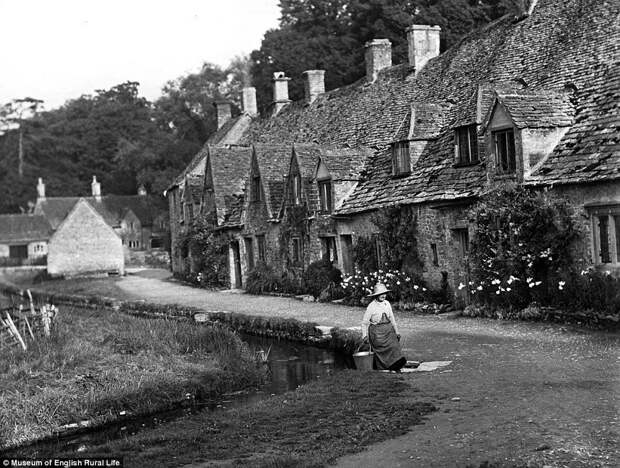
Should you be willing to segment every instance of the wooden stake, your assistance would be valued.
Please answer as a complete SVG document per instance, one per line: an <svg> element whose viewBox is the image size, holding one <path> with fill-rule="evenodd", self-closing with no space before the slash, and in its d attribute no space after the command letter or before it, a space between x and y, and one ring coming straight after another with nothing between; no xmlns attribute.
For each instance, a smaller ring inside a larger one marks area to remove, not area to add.
<svg viewBox="0 0 620 468"><path fill-rule="evenodd" d="M6 319L9 325L11 331L16 338L17 338L23 349L25 352L27 349L27 347L19 332L14 323L9 313L7 311L6 314L7 318Z"/></svg>
<svg viewBox="0 0 620 468"><path fill-rule="evenodd" d="M27 294L29 298L30 308L31 314L34 315L35 315L35 309L34 307L32 295L30 290L28 288L27 290Z"/></svg>
<svg viewBox="0 0 620 468"><path fill-rule="evenodd" d="M34 335L31 327L27 317L24 317L24 320L26 324L30 335L33 340L35 340L35 336Z"/></svg>

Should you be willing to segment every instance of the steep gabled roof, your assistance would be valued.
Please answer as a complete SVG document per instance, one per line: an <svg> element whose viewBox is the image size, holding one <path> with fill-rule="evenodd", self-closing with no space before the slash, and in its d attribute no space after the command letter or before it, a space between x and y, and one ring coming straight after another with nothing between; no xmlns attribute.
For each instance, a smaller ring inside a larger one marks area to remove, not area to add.
<svg viewBox="0 0 620 468"><path fill-rule="evenodd" d="M323 146L319 146L318 157L315 161L315 168L313 172L313 177L316 177L316 170L318 170L319 163L322 162L329 172L333 181L358 181L365 167L366 163L373 153L371 149L362 147L358 148L342 148Z"/></svg>
<svg viewBox="0 0 620 468"><path fill-rule="evenodd" d="M49 239L52 233L52 229L47 219L43 216L37 215L15 214L9 214L7 215L0 215L0 243L17 242L23 242L44 241Z"/></svg>
<svg viewBox="0 0 620 468"><path fill-rule="evenodd" d="M249 173L252 150L250 147L209 147L208 151L211 170L217 215L219 225L238 225L241 221L241 213L244 197L244 189Z"/></svg>
<svg viewBox="0 0 620 468"><path fill-rule="evenodd" d="M257 144L253 146L261 178L261 182L265 195L265 201L270 217L273 218L278 215L284 197L285 177L288 173L291 151L291 145L275 145Z"/></svg>
<svg viewBox="0 0 620 468"><path fill-rule="evenodd" d="M449 108L449 104L421 103L416 103L411 105L410 111L406 114L393 137L394 142L409 140L428 140L437 138L442 128L444 127Z"/></svg>
<svg viewBox="0 0 620 468"><path fill-rule="evenodd" d="M567 127L572 125L574 118L574 107L569 100L568 93L561 94L550 92L540 91L538 92L529 92L511 93L497 92L496 97L492 106L485 124L487 126L498 104L502 105L517 128L542 128Z"/></svg>
<svg viewBox="0 0 620 468"><path fill-rule="evenodd" d="M575 124L570 129L552 154L538 170L530 176L526 183L535 184L558 184L581 183L620 179L620 66L616 64L604 75L593 81L587 89L580 93Z"/></svg>
<svg viewBox="0 0 620 468"><path fill-rule="evenodd" d="M113 227L119 226L127 208L131 209L141 222L143 226L150 226L156 216L165 210L165 205L159 197L148 195L107 195L98 200L93 197L52 197L36 200L35 213L46 217L52 227L55 231L76 204L78 200L83 199L100 214L109 225Z"/></svg>

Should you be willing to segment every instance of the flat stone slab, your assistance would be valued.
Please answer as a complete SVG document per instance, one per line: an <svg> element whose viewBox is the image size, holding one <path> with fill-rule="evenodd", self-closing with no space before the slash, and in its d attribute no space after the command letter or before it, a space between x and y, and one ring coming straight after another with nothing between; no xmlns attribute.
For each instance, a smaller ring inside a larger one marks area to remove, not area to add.
<svg viewBox="0 0 620 468"><path fill-rule="evenodd" d="M322 335L330 335L332 327L328 326L316 326L315 328L320 331Z"/></svg>
<svg viewBox="0 0 620 468"><path fill-rule="evenodd" d="M420 372L424 372L433 371L439 368L449 366L453 361L430 361L428 362L423 362L416 368L405 368L401 369L401 373Z"/></svg>

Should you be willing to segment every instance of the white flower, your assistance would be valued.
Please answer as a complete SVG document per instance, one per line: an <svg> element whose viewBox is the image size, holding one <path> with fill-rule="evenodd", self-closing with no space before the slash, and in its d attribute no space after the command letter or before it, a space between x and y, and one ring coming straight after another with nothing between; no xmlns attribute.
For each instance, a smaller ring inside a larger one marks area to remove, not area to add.
<svg viewBox="0 0 620 468"><path fill-rule="evenodd" d="M461 290L466 286L462 283L463 282L459 283L458 288L460 290Z"/></svg>
<svg viewBox="0 0 620 468"><path fill-rule="evenodd" d="M496 294L499 295L500 293L499 289L498 291L497 289Z"/></svg>
<svg viewBox="0 0 620 468"><path fill-rule="evenodd" d="M399 285L401 284L400 281L397 281L396 284Z"/></svg>
<svg viewBox="0 0 620 468"><path fill-rule="evenodd" d="M502 282L498 279L494 279L491 283L492 284L499 284Z"/></svg>
<svg viewBox="0 0 620 468"><path fill-rule="evenodd" d="M538 281L534 283L536 287L537 286L540 285L542 282L543 281Z"/></svg>
<svg viewBox="0 0 620 468"><path fill-rule="evenodd" d="M415 285L413 286L414 290L420 289L419 288L419 286L417 285Z"/></svg>
<svg viewBox="0 0 620 468"><path fill-rule="evenodd" d="M476 289L480 291L484 290L483 289L483 288L480 284Z"/></svg>
<svg viewBox="0 0 620 468"><path fill-rule="evenodd" d="M425 291L423 292L427 291L427 288L423 287L422 290L423 291Z"/></svg>
<svg viewBox="0 0 620 468"><path fill-rule="evenodd" d="M506 291L511 291L511 289L512 288L508 287L507 286Z"/></svg>

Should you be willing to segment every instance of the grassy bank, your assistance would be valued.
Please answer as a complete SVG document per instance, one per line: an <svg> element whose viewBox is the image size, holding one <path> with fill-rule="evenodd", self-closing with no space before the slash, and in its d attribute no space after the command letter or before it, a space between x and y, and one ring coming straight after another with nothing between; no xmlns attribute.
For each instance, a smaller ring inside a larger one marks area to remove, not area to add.
<svg viewBox="0 0 620 468"><path fill-rule="evenodd" d="M422 416L434 410L433 405L413 401L405 395L411 394L410 379L393 374L344 371L323 381L315 381L286 394L270 398L250 406L216 412L207 412L191 416L122 440L87 449L79 456L123 456L128 467L147 466L157 467L175 466L209 460L215 466L288 467L320 467L347 453L359 452L374 443L404 434L414 425L422 422ZM71 453L59 453L55 456L71 456Z"/></svg>
<svg viewBox="0 0 620 468"><path fill-rule="evenodd" d="M19 443L49 435L64 425L87 420L98 423L114 419L123 411L130 415L171 407L188 398L204 399L225 392L259 385L265 377L265 369L257 367L253 356L238 337L222 326L207 327L170 320L137 318L109 310L62 307L51 338L38 340L26 353L16 350L0 359L0 447Z"/></svg>

